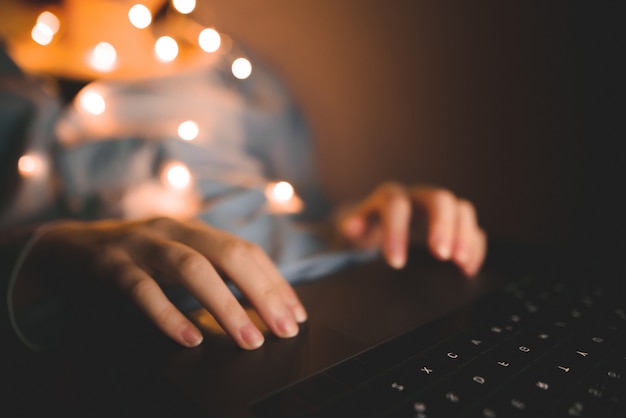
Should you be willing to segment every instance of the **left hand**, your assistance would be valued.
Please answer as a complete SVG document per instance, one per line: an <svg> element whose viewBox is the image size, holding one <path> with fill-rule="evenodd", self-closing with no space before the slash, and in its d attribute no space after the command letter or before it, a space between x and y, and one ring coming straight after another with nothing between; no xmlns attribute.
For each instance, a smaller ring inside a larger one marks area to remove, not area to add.
<svg viewBox="0 0 626 418"><path fill-rule="evenodd" d="M426 241L429 249L439 260L452 260L468 278L473 276L478 272L486 254L486 233L478 226L475 208L469 201L459 198L446 189L430 187L408 187L395 183L384 183L363 201L345 214L340 221L340 232L356 246L368 248L380 246L387 262L394 268L402 268L406 263L410 231L426 227Z"/></svg>

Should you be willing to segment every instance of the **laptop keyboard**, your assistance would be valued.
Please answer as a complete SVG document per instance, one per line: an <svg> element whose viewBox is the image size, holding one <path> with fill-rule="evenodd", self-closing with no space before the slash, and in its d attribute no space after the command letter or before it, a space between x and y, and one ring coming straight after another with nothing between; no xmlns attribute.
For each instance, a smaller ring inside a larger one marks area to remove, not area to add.
<svg viewBox="0 0 626 418"><path fill-rule="evenodd" d="M491 418L500 417L626 417L626 279L605 275L599 275L584 283L569 278L537 279L527 278L507 286L496 293L431 324L421 327L385 342L256 402L252 409L261 417L410 417L414 418L453 417Z"/></svg>

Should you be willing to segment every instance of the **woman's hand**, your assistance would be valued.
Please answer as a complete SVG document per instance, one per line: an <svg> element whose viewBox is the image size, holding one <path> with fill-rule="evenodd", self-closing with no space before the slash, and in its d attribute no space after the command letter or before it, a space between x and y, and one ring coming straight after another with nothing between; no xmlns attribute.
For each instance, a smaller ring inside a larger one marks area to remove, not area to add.
<svg viewBox="0 0 626 418"><path fill-rule="evenodd" d="M258 246L199 221L176 221L166 217L143 221L64 222L51 227L37 242L27 263L37 266L38 275L42 275L42 269L54 269L57 277L68 277L75 281L96 277L112 284L133 301L166 335L185 346L197 346L202 340L202 335L196 326L168 300L161 289L161 285L177 283L185 287L213 316L242 349L255 349L263 344L264 338L222 279L222 272L242 291L274 334L284 338L295 336L298 332L298 323L306 320L307 314L292 287L286 282L265 252Z"/></svg>
<svg viewBox="0 0 626 418"><path fill-rule="evenodd" d="M362 247L381 247L385 258L390 265L396 268L402 268L406 263L408 243L412 231L426 227L426 240L429 250L440 260L452 260L466 276L474 276L478 271L486 255L486 236L484 231L479 227L474 207L469 201L457 198L454 194L445 189L428 187L405 187L396 183L385 183L376 189L369 197L345 214L340 220L340 229L343 235L356 245Z"/></svg>

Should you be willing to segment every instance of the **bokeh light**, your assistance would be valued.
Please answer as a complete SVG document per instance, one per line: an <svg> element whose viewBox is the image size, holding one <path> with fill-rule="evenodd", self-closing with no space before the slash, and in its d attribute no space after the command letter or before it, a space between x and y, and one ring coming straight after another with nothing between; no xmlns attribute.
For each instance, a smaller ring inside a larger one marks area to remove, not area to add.
<svg viewBox="0 0 626 418"><path fill-rule="evenodd" d="M155 52L158 58L163 61L168 62L173 61L177 57L179 49L176 41L172 37L166 36L162 36L156 41L155 46Z"/></svg>
<svg viewBox="0 0 626 418"><path fill-rule="evenodd" d="M188 187L191 183L191 174L189 170L185 165L181 163L176 162L174 163L170 163L165 166L163 171L162 178L163 182L167 185L173 188L178 189L184 189Z"/></svg>
<svg viewBox="0 0 626 418"><path fill-rule="evenodd" d="M214 29L210 28L206 28L199 33L198 40L199 46L206 52L212 53L218 50L221 44L221 38L219 33Z"/></svg>
<svg viewBox="0 0 626 418"><path fill-rule="evenodd" d="M281 181L274 184L272 188L272 196L275 200L283 202L289 201L294 195L294 190L291 184L285 181Z"/></svg>
<svg viewBox="0 0 626 418"><path fill-rule="evenodd" d="M54 36L59 30L60 28L60 22L58 17L53 13L49 11L44 11L39 15L36 22L42 24L50 28Z"/></svg>
<svg viewBox="0 0 626 418"><path fill-rule="evenodd" d="M234 76L239 79L245 79L250 76L252 71L252 67L250 61L244 58L237 58L233 63L231 68Z"/></svg>
<svg viewBox="0 0 626 418"><path fill-rule="evenodd" d="M29 154L25 154L19 158L18 163L18 170L21 175L25 177L31 177L35 175L40 171L41 167L41 163L40 158L34 155Z"/></svg>
<svg viewBox="0 0 626 418"><path fill-rule="evenodd" d="M89 61L90 65L96 70L105 72L110 71L114 68L117 60L117 52L115 48L110 43L104 42L99 42L93 50Z"/></svg>
<svg viewBox="0 0 626 418"><path fill-rule="evenodd" d="M136 4L130 8L128 13L128 17L132 25L139 29L143 29L147 27L151 24L152 20L152 15L149 9L145 5L141 4Z"/></svg>
<svg viewBox="0 0 626 418"><path fill-rule="evenodd" d="M197 137L199 133L199 127L197 123L191 120L189 120L181 123L178 127L178 134L180 138L187 141L191 141Z"/></svg>
<svg viewBox="0 0 626 418"><path fill-rule="evenodd" d="M196 5L196 0L172 0L172 4L176 11L177 10L179 13L184 14L188 14L190 13L195 9Z"/></svg>
<svg viewBox="0 0 626 418"><path fill-rule="evenodd" d="M31 31L31 36L34 41L40 45L44 46L50 44L54 36L53 30L47 25L38 21Z"/></svg>
<svg viewBox="0 0 626 418"><path fill-rule="evenodd" d="M103 97L97 92L88 90L81 93L79 100L80 106L89 113L93 115L99 115L103 114L106 108L106 103Z"/></svg>

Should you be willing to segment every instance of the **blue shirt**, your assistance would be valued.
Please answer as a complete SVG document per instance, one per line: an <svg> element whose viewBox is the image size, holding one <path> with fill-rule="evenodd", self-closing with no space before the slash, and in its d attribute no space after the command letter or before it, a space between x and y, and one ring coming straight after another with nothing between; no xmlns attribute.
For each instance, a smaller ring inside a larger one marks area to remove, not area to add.
<svg viewBox="0 0 626 418"><path fill-rule="evenodd" d="M254 60L252 75L244 80L236 79L230 72L230 56L224 55L211 67L171 76L134 81L98 81L88 84L69 105L64 106L50 85L21 73L4 53L0 51L0 161L5 171L0 173L12 192L3 196L0 208L0 229L4 236L0 266L2 278L2 301L11 299L7 289L19 272L19 262L36 239L36 226L57 219L143 218L156 215L193 216L260 245L276 263L283 274L290 281L314 278L372 254L349 250L336 252L312 225L328 217L330 208L316 184L309 132L303 118L284 87L266 70ZM268 183L279 180L289 181L305 205L297 214L276 213L268 203L265 191ZM24 340L35 346L32 329L42 329L46 318L53 322L61 302L48 300L50 307L25 316L23 322L11 311L8 316ZM168 164L181 164L191 175L190 185L178 189L163 183ZM199 307L195 299L182 289L169 289L169 295L183 311ZM197 135L193 141L183 141L178 134L178 126L188 119L196 123ZM90 95L97 94L105 109L91 109L83 103ZM20 163L31 163L20 169Z"/></svg>

